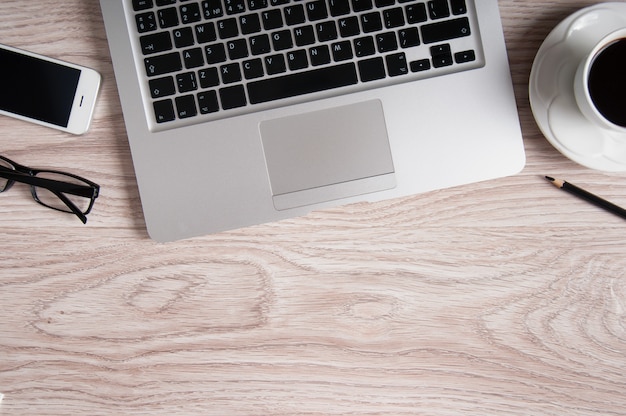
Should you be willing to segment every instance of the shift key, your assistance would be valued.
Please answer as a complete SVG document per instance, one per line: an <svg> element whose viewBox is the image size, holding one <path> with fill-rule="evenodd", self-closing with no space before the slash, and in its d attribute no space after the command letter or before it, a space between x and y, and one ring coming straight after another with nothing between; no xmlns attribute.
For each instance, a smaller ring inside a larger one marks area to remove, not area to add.
<svg viewBox="0 0 626 416"><path fill-rule="evenodd" d="M422 39L424 44L427 44L444 41L457 38L469 36L471 33L470 26L468 18L465 17L461 18L424 25L422 27Z"/></svg>
<svg viewBox="0 0 626 416"><path fill-rule="evenodd" d="M173 52L167 54L145 58L144 61L147 75L150 77L178 71L182 69L182 64L179 52Z"/></svg>

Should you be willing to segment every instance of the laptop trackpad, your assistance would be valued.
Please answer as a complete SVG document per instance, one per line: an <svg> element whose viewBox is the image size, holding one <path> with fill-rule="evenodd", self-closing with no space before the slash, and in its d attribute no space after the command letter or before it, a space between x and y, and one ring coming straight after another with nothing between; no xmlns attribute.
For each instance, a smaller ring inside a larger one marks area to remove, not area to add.
<svg viewBox="0 0 626 416"><path fill-rule="evenodd" d="M262 140L275 208L282 210L389 189L396 186L394 171L381 101L373 100L351 105L265 121L260 126Z"/></svg>

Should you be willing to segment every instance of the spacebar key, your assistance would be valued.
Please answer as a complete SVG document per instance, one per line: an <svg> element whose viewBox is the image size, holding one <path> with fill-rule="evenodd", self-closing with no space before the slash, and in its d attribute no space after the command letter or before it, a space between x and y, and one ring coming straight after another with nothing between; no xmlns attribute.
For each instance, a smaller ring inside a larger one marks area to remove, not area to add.
<svg viewBox="0 0 626 416"><path fill-rule="evenodd" d="M356 69L354 63L347 63L336 66L328 67L299 73L291 74L279 77L252 82L248 84L248 90L250 103L255 104L277 100L341 87L356 84L358 81Z"/></svg>

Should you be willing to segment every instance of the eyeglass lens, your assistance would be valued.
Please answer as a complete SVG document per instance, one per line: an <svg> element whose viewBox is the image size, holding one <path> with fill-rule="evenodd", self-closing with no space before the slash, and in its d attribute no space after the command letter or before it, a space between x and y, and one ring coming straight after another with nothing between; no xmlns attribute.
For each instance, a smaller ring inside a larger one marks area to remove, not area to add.
<svg viewBox="0 0 626 416"><path fill-rule="evenodd" d="M72 212L62 200L53 192L47 189L35 186L32 186L33 196L41 204L54 209L66 212ZM82 186L90 186L90 184L72 176L57 172L42 171L37 173L35 176L37 177L70 183ZM85 215L90 209L92 199L89 197L78 196L67 193L62 194L67 198Z"/></svg>
<svg viewBox="0 0 626 416"><path fill-rule="evenodd" d="M8 179L0 177L0 192L4 192L7 188L10 181ZM3 159L0 158L0 166L13 170L16 169L11 164Z"/></svg>

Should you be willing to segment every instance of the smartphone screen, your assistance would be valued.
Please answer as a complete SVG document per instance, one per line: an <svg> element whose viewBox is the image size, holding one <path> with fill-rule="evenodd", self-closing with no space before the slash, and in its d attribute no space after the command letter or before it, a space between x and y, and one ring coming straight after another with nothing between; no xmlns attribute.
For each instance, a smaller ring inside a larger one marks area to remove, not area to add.
<svg viewBox="0 0 626 416"><path fill-rule="evenodd" d="M84 74L86 69L90 77L95 71L44 57L11 48L0 47L0 110L9 115L79 134L86 131L91 117L92 109L87 107L92 106L99 83L99 74L93 93L94 86L85 85ZM92 80L88 84L95 84Z"/></svg>

